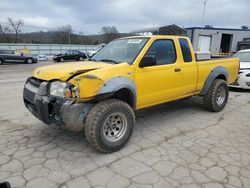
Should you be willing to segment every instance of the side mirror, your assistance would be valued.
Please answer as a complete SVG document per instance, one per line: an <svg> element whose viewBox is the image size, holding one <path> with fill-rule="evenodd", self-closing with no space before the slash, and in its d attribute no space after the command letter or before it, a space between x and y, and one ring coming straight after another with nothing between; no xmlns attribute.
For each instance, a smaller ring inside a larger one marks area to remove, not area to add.
<svg viewBox="0 0 250 188"><path fill-rule="evenodd" d="M155 56L144 56L141 61L139 65L140 68L151 66L152 66L156 65L156 61Z"/></svg>

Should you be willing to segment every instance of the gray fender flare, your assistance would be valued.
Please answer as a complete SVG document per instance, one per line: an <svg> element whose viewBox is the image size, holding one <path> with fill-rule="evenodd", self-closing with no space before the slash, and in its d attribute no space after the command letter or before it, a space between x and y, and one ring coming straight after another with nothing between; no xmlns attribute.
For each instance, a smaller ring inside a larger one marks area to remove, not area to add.
<svg viewBox="0 0 250 188"><path fill-rule="evenodd" d="M136 85L134 81L127 77L117 76L119 77L115 77L105 82L102 87L98 90L97 95L102 94L114 93L115 92L121 89L128 89L132 92L133 96L133 108L135 108L136 104L136 100L137 92Z"/></svg>
<svg viewBox="0 0 250 188"><path fill-rule="evenodd" d="M225 76L226 78L226 82L228 79L229 74L227 69L224 67L220 66L215 68L210 72L210 73L207 78L201 91L199 95L200 96L201 96L205 95L208 91L212 83L216 78L217 77L221 75Z"/></svg>

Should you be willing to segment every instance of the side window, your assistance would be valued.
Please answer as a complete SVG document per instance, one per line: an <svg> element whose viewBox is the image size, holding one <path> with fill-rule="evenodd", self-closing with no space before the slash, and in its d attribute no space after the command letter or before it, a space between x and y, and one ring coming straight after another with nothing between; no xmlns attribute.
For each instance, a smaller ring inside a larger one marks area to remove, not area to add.
<svg viewBox="0 0 250 188"><path fill-rule="evenodd" d="M174 44L175 43L171 40L166 39L162 40L156 40L151 46L145 56L154 56L156 61L156 65L159 65L172 64L176 62L176 52Z"/></svg>
<svg viewBox="0 0 250 188"><path fill-rule="evenodd" d="M188 43L187 39L181 38L180 37L179 41L181 48L183 56L184 63L185 62L192 62L192 56L189 44Z"/></svg>

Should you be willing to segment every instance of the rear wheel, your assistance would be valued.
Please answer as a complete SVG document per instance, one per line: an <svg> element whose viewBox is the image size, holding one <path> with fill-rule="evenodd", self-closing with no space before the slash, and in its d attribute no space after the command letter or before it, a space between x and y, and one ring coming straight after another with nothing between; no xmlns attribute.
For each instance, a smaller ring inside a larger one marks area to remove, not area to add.
<svg viewBox="0 0 250 188"><path fill-rule="evenodd" d="M225 106L228 100L229 92L228 86L225 80L217 79L215 80L214 80L209 89L207 93L203 98L203 101L205 108L209 110L209 111L218 112L222 110Z"/></svg>
<svg viewBox="0 0 250 188"><path fill-rule="evenodd" d="M133 132L135 121L135 117L134 112L130 106L126 103L122 101L115 99L109 99L100 102L95 105L90 111L87 116L85 122L85 129L84 127L86 137L91 146L97 150L104 153L108 153L116 151L122 148L128 141Z"/></svg>
<svg viewBox="0 0 250 188"><path fill-rule="evenodd" d="M4 64L3 63L3 60L1 58L0 60L0 65Z"/></svg>
<svg viewBox="0 0 250 188"><path fill-rule="evenodd" d="M30 58L29 57L26 61L27 64L32 64L33 62L34 61Z"/></svg>

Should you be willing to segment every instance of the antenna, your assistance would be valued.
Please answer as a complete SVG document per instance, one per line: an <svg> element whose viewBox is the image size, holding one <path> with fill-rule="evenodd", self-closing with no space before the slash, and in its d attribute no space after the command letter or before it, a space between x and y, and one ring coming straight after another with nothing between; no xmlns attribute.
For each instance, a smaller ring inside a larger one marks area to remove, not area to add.
<svg viewBox="0 0 250 188"><path fill-rule="evenodd" d="M208 0L205 0L203 4L203 10L202 23L202 27L204 27L205 14L206 6Z"/></svg>

